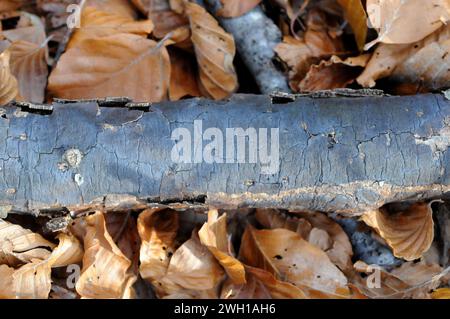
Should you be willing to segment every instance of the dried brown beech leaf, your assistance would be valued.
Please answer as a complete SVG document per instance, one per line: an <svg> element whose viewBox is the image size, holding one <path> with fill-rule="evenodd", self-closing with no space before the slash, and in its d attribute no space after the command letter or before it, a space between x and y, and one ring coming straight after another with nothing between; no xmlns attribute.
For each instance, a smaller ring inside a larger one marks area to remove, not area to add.
<svg viewBox="0 0 450 319"><path fill-rule="evenodd" d="M430 268L423 268L423 266L419 266L418 274L418 278L408 278L409 284L395 275L377 267L370 266L359 260L355 265L355 269L359 272L368 274L369 276L365 278L357 277L352 278L358 288L367 296L371 298L395 299L404 298L412 298L423 299L430 298L430 292L437 288L440 284L441 279L447 274L450 269L445 270L439 273L435 273L435 265ZM415 274L413 266L407 265L405 269L397 271L397 275L406 276Z"/></svg>
<svg viewBox="0 0 450 319"><path fill-rule="evenodd" d="M235 284L230 278L224 283L221 294L221 299L306 299L307 297L303 291L294 285L290 283L277 280L271 273L262 269L247 266L245 267L246 273L246 284Z"/></svg>
<svg viewBox="0 0 450 319"><path fill-rule="evenodd" d="M260 0L248 0L244 1L240 0L221 0L222 6L223 7L217 11L218 15L229 18L236 17L243 15L257 6L262 1Z"/></svg>
<svg viewBox="0 0 450 319"><path fill-rule="evenodd" d="M18 41L25 41L33 43L37 45L42 45L46 42L46 37L45 26L42 20L37 16L26 12L22 12L16 29L7 30L2 32L2 35L11 42Z"/></svg>
<svg viewBox="0 0 450 319"><path fill-rule="evenodd" d="M325 251L332 262L339 267L342 271L347 272L353 269L353 265L351 261L353 254L352 247L347 235L339 224L338 224L324 214L320 213L313 213L293 212L292 215L286 215L274 210L262 210L258 209L256 213L256 218L264 227L273 229L278 228L284 228L298 233L299 235L310 243Z"/></svg>
<svg viewBox="0 0 450 319"><path fill-rule="evenodd" d="M153 28L153 23L149 20L138 21L119 15L99 10L93 7L85 7L82 12L81 17L81 23L80 28L76 28L67 46L69 48L76 46L84 40L86 39L103 37L119 33L129 33L146 36L152 32Z"/></svg>
<svg viewBox="0 0 450 319"><path fill-rule="evenodd" d="M215 289L223 279L224 272L219 264L211 253L201 244L199 239L196 234L193 234L192 238L185 242L176 250L171 259L167 271L167 279L177 284L186 289L206 291Z"/></svg>
<svg viewBox="0 0 450 319"><path fill-rule="evenodd" d="M374 27L376 28L379 34L378 38L366 45L366 50L380 42L394 44L403 44L416 42L421 40L444 25L450 20L450 3L446 0L435 0L431 1L415 0L367 0L367 4L369 19Z"/></svg>
<svg viewBox="0 0 450 319"><path fill-rule="evenodd" d="M40 235L22 227L0 219L0 264L6 264L10 266L18 266L19 264L28 263L34 259L39 260L46 260L50 255L50 250L54 248L54 244L45 239Z"/></svg>
<svg viewBox="0 0 450 319"><path fill-rule="evenodd" d="M367 35L367 18L365 10L361 0L338 0L338 2L342 7L345 13L345 17L349 23L353 30L358 48L362 51L364 47Z"/></svg>
<svg viewBox="0 0 450 319"><path fill-rule="evenodd" d="M11 268L6 265L0 265L0 298L38 299L44 299L48 298L51 288L51 267L62 267L73 263L77 263L81 260L83 252L80 243L74 237L64 234L58 236L60 243L46 260L35 259L31 262L24 265L17 269Z"/></svg>
<svg viewBox="0 0 450 319"><path fill-rule="evenodd" d="M296 39L290 36L284 37L283 42L277 45L275 50L278 55L289 67L289 74L290 86L295 92L299 91L299 83L307 74L311 66L321 61L321 59L327 58L342 51L342 44L339 38L332 39L326 31L307 30L303 39Z"/></svg>
<svg viewBox="0 0 450 319"><path fill-rule="evenodd" d="M0 3L0 13L6 12L19 9L22 6L23 2L22 0L2 0Z"/></svg>
<svg viewBox="0 0 450 319"><path fill-rule="evenodd" d="M414 204L406 210L402 212L391 214L384 209L367 213L362 216L362 220L368 225L376 230L376 231L387 243L393 250L394 256L410 261L420 258L431 246L434 236L434 225L432 215L432 210L429 204L420 202Z"/></svg>
<svg viewBox="0 0 450 319"><path fill-rule="evenodd" d="M198 233L201 243L207 247L208 249L222 266L234 284L246 284L244 265L239 261L233 257L228 237L226 214L218 216L218 211L213 209L208 212L208 222L204 224Z"/></svg>
<svg viewBox="0 0 450 319"><path fill-rule="evenodd" d="M181 52L175 48L169 48L169 52L171 64L171 73L169 93L170 100L175 101L187 96L196 97L201 96L198 86L197 79L197 66L194 57L185 52Z"/></svg>
<svg viewBox="0 0 450 319"><path fill-rule="evenodd" d="M351 260L353 253L352 246L348 237L340 225L324 214L322 213L301 213L294 213L300 217L306 220L314 227L309 235L308 241L313 244L315 229L324 231L330 237L330 245L326 247L325 251L332 262L336 264L341 270L345 272L349 270L353 267Z"/></svg>
<svg viewBox="0 0 450 319"><path fill-rule="evenodd" d="M431 35L420 41L412 44L379 44L363 73L358 77L357 82L365 87L374 87L378 79L390 76L392 80L399 81L402 79L409 82L402 84L419 84L431 88L439 86L446 87L449 75L445 67L441 68L442 64L448 64L446 48L450 39L450 27L446 26Z"/></svg>
<svg viewBox="0 0 450 319"><path fill-rule="evenodd" d="M181 27L185 26L189 24L188 20L182 15L171 10L171 8L168 0L132 0L136 7L145 14L154 22L155 28L153 33L155 37L160 39L164 37L169 33Z"/></svg>
<svg viewBox="0 0 450 319"><path fill-rule="evenodd" d="M76 290L79 295L84 298L99 298L103 299L110 298L130 298L134 296L134 291L132 287L137 278L132 269L132 263L122 252L116 245L107 230L103 213L98 212L93 215L88 216L76 222L82 223L80 227L85 228L84 247L85 253L83 257L83 265L80 277L76 284Z"/></svg>
<svg viewBox="0 0 450 319"><path fill-rule="evenodd" d="M10 65L12 73L18 82L20 96L27 101L38 103L44 102L47 83L48 71L47 59L48 53L45 26L39 17L23 12L18 24L18 28L3 32L4 37L13 43L7 48L11 55Z"/></svg>
<svg viewBox="0 0 450 319"><path fill-rule="evenodd" d="M264 269L272 273L276 279L288 282L298 287L305 287L304 292L309 297L318 297L316 296L335 298L347 298L351 296L351 292L348 286L347 279L343 274L329 259L325 252L301 238L298 234L285 229L263 230L256 230L252 226L248 226L243 236L240 250L239 259L247 265Z"/></svg>
<svg viewBox="0 0 450 319"><path fill-rule="evenodd" d="M82 98L98 98L110 96L127 96L137 101L144 101L155 102L165 100L170 82L170 62L167 50L163 45L134 34L117 34L112 36L86 40L62 55L60 60L50 76L48 88L56 97L77 99Z"/></svg>
<svg viewBox="0 0 450 319"><path fill-rule="evenodd" d="M165 276L171 258L178 246L176 239L179 226L178 218L178 214L168 209L164 210L154 209L148 209L140 214L137 223L138 231L142 242L140 250L140 275L154 285L157 293L161 286L157 281Z"/></svg>
<svg viewBox="0 0 450 319"><path fill-rule="evenodd" d="M222 29L214 18L202 7L194 3L188 2L186 5L186 13L189 18L192 33L191 38L194 45L196 55L199 67L200 89L208 96L215 99L222 99L228 97L237 90L238 84L237 76L234 67L233 62L236 50L233 37Z"/></svg>
<svg viewBox="0 0 450 319"><path fill-rule="evenodd" d="M400 267L393 269L390 273L409 285L414 286L420 285L430 280L435 276L439 275L444 270L437 264L427 264L423 261L418 263L412 262L407 262L403 263Z"/></svg>
<svg viewBox="0 0 450 319"><path fill-rule="evenodd" d="M45 96L45 91L47 84L48 71L47 54L47 44L45 41L43 44L39 45L26 41L14 41L8 49L11 54L11 69L12 73L18 81L20 95L27 101L38 103L44 102Z"/></svg>
<svg viewBox="0 0 450 319"><path fill-rule="evenodd" d="M323 60L317 65L312 65L310 69L298 86L299 92L309 92L321 90L331 90L339 88L344 88L348 85L354 82L357 77L361 74L370 57L371 56L367 54L356 57L348 58L345 60L341 60L338 56L333 56L329 61Z"/></svg>
<svg viewBox="0 0 450 319"><path fill-rule="evenodd" d="M135 219L132 217L130 212L125 213L123 212L108 212L105 216L107 230L114 242L128 259L133 262L133 268L136 274L139 272L139 252L141 244Z"/></svg>
<svg viewBox="0 0 450 319"><path fill-rule="evenodd" d="M8 50L0 54L0 107L7 104L17 97L19 88L18 89L18 84L16 78L12 75L10 67L10 58L11 54Z"/></svg>
<svg viewBox="0 0 450 319"><path fill-rule="evenodd" d="M129 0L86 0L84 6L86 7L91 6L104 11L132 19L137 18L137 14L133 6Z"/></svg>
<svg viewBox="0 0 450 319"><path fill-rule="evenodd" d="M177 240L179 225L179 214L172 210L148 209L140 214L138 220L138 229L142 242L140 254L140 273L143 278L152 283L159 298L218 298L217 286L222 280L224 272L213 256L206 247L202 246L195 232L191 238L179 247Z"/></svg>

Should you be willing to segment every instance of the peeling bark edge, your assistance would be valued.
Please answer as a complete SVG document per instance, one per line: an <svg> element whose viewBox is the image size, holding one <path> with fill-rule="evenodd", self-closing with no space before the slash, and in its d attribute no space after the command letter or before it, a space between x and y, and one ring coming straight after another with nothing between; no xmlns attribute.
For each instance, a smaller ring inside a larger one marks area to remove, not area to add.
<svg viewBox="0 0 450 319"><path fill-rule="evenodd" d="M235 40L237 49L246 65L253 76L262 94L269 94L275 91L291 92L287 82L286 76L277 68L273 62L275 55L274 49L277 44L281 43L281 32L271 19L268 18L260 6L256 7L240 17L230 18L222 18L216 14L217 10L221 7L220 0L204 0L196 2L208 9L219 21L226 31L232 34Z"/></svg>
<svg viewBox="0 0 450 319"><path fill-rule="evenodd" d="M450 195L450 103L443 96L430 94L411 97L344 97L322 98L302 97L285 104L273 104L269 96L237 95L227 101L215 101L196 99L147 105L144 110L127 107L111 107L119 104L90 101L58 101L44 115L25 112L19 108L11 107L0 110L0 172L0 214L9 211L28 211L59 207L74 207L100 201L107 207L120 205L121 200L107 203L108 194L133 195L137 204L184 202L218 206L222 208L251 208L255 207L328 212L357 215L391 202L446 197ZM280 133L280 170L274 175L263 175L261 164L181 164L172 162L171 152L176 142L170 138L176 128L185 128L192 132L194 120L203 120L203 130L213 127L225 132L227 128L278 128Z"/></svg>

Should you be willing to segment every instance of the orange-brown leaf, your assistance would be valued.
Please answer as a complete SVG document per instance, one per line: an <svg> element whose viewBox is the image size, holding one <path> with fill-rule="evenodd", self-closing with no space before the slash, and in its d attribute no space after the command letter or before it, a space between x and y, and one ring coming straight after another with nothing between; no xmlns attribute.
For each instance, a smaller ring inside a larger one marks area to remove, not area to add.
<svg viewBox="0 0 450 319"><path fill-rule="evenodd" d="M430 247L434 238L434 225L432 215L432 211L429 204L425 203L417 203L412 205L406 211L390 214L384 209L367 213L361 219L368 225L374 228L377 232L388 244L393 250L394 256L410 261L420 258Z"/></svg>
<svg viewBox="0 0 450 319"><path fill-rule="evenodd" d="M166 49L163 45L134 34L118 34L113 36L85 40L77 46L67 51L61 58L56 67L50 76L48 88L55 97L76 99L81 98L98 98L110 96L127 96L137 101L155 102L165 100L170 82L170 60Z"/></svg>
<svg viewBox="0 0 450 319"><path fill-rule="evenodd" d="M202 7L194 3L188 2L186 5L186 13L189 18L192 33L191 38L194 45L196 55L199 67L200 89L208 96L215 99L222 99L228 97L237 90L238 84L237 76L234 67L233 62L236 50L233 37L222 29L214 18Z"/></svg>
<svg viewBox="0 0 450 319"><path fill-rule="evenodd" d="M221 0L222 6L223 7L217 11L218 15L229 18L238 17L242 15L243 15L257 6L261 1L262 0L244 0L246 1L238 0Z"/></svg>

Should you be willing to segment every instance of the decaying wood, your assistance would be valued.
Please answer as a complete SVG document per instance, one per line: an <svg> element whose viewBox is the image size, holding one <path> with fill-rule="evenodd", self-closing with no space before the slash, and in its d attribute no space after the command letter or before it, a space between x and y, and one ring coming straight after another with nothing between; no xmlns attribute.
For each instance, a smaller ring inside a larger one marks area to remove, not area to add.
<svg viewBox="0 0 450 319"><path fill-rule="evenodd" d="M217 102L201 99L195 99L155 104L142 109L118 106L135 105L126 100L110 103L82 102L58 101L50 108L20 107L5 107L0 112L0 215L10 210L25 211L36 209L85 205L93 201L110 207L125 202L132 205L136 203L198 201L224 208L247 207L276 208L344 213L358 215L391 202L449 196L450 185L450 102L440 95L422 95L411 97L354 97L322 98L300 97L295 101L283 104L274 104L269 96L237 95L228 101ZM280 162L279 171L272 175L263 175L261 163L217 164L181 164L172 162L171 152L176 142L170 138L176 128L185 128L193 133L193 120L202 120L203 130L213 127L225 133L227 128L279 128L279 146ZM107 194L131 195L136 197L112 197Z"/></svg>
<svg viewBox="0 0 450 319"><path fill-rule="evenodd" d="M262 94L269 94L277 90L286 92L290 92L285 75L274 65L273 60L275 56L274 47L281 42L282 37L281 32L271 19L267 17L259 5L242 16L233 18L222 18L216 14L217 10L222 6L220 0L203 0L198 2L208 8L214 14L221 24L228 32L232 34L235 40L237 49L247 67L252 74Z"/></svg>

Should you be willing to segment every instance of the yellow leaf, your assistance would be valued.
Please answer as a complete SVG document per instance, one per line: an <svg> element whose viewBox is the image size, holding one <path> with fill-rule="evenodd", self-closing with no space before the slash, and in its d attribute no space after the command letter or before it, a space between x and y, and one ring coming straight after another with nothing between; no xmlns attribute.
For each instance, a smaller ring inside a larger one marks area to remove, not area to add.
<svg viewBox="0 0 450 319"><path fill-rule="evenodd" d="M214 18L200 6L194 3L189 2L185 4L186 6L186 13L189 18L192 33L191 37L194 47L199 67L200 89L208 96L215 99L222 99L228 97L237 90L238 84L237 76L234 67L233 62L236 50L233 37L222 29Z"/></svg>
<svg viewBox="0 0 450 319"><path fill-rule="evenodd" d="M442 288L435 290L432 294L432 298L435 299L450 299L450 288Z"/></svg>
<svg viewBox="0 0 450 319"><path fill-rule="evenodd" d="M62 55L56 67L50 76L48 88L56 97L77 99L82 98L98 98L112 96L128 96L136 101L155 102L165 100L170 82L170 62L167 50L163 45L134 34L122 34L86 40Z"/></svg>
<svg viewBox="0 0 450 319"><path fill-rule="evenodd" d="M432 215L432 211L429 204L425 203L415 203L405 211L393 214L389 214L385 209L370 212L362 216L362 220L369 226L374 228L377 232L387 243L393 250L394 256L410 261L420 258L430 247L434 238L434 225Z"/></svg>

